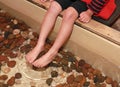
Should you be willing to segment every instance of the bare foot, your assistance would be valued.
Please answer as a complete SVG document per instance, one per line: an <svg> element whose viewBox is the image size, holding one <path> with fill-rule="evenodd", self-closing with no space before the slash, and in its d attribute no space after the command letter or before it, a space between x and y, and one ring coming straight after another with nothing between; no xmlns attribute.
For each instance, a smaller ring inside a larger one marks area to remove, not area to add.
<svg viewBox="0 0 120 87"><path fill-rule="evenodd" d="M43 52L44 47L40 47L42 48L36 46L36 47L32 49L29 53L26 54L26 60L30 63L32 63L37 57L42 50Z"/></svg>
<svg viewBox="0 0 120 87"><path fill-rule="evenodd" d="M80 14L79 20L82 22L87 23L90 21L93 14L93 13L89 8L88 10L81 13Z"/></svg>
<svg viewBox="0 0 120 87"><path fill-rule="evenodd" d="M57 52L52 53L48 52L40 58L34 62L32 64L37 67L44 67L50 63L55 57L57 54Z"/></svg>

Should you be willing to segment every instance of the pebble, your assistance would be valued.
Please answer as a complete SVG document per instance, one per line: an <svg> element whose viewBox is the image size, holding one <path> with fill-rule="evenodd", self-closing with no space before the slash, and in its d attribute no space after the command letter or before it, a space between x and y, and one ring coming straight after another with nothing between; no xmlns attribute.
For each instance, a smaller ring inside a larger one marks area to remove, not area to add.
<svg viewBox="0 0 120 87"><path fill-rule="evenodd" d="M15 25L18 24L18 21L15 19L14 18L13 22Z"/></svg>
<svg viewBox="0 0 120 87"><path fill-rule="evenodd" d="M112 83L112 87L120 87L120 86L115 79Z"/></svg>
<svg viewBox="0 0 120 87"><path fill-rule="evenodd" d="M17 29L13 30L13 35L16 35L20 33L20 29Z"/></svg>
<svg viewBox="0 0 120 87"><path fill-rule="evenodd" d="M7 25L6 28L10 28L10 25Z"/></svg>
<svg viewBox="0 0 120 87"><path fill-rule="evenodd" d="M29 39L33 39L34 37L34 35L29 35Z"/></svg>
<svg viewBox="0 0 120 87"><path fill-rule="evenodd" d="M15 77L13 75L7 82L7 83L9 86L13 86L15 83Z"/></svg>
<svg viewBox="0 0 120 87"><path fill-rule="evenodd" d="M33 36L32 32L29 32L29 39L34 39L34 34Z"/></svg>
<svg viewBox="0 0 120 87"><path fill-rule="evenodd" d="M8 67L12 68L15 67L16 63L16 61L12 60L7 62Z"/></svg>
<svg viewBox="0 0 120 87"><path fill-rule="evenodd" d="M52 71L51 73L51 77L57 77L58 76L58 72L56 71Z"/></svg>
<svg viewBox="0 0 120 87"><path fill-rule="evenodd" d="M24 31L22 31L21 34L22 37L27 38L28 38L29 34L28 36L28 32Z"/></svg>
<svg viewBox="0 0 120 87"><path fill-rule="evenodd" d="M49 87L50 86L53 80L53 78L49 78L46 80L46 85L47 83Z"/></svg>
<svg viewBox="0 0 120 87"><path fill-rule="evenodd" d="M6 74L7 74L12 70L10 68L5 66L1 66L1 71Z"/></svg>
<svg viewBox="0 0 120 87"><path fill-rule="evenodd" d="M111 79L113 78L107 77L105 81L106 81L107 84L112 84L113 80Z"/></svg>
<svg viewBox="0 0 120 87"><path fill-rule="evenodd" d="M19 79L15 79L15 83L17 84L21 84L23 82Z"/></svg>
<svg viewBox="0 0 120 87"><path fill-rule="evenodd" d="M8 76L6 75L0 75L0 80L7 80L8 78Z"/></svg>
<svg viewBox="0 0 120 87"><path fill-rule="evenodd" d="M22 78L22 74L18 72L18 73L15 74L15 78L18 79Z"/></svg>

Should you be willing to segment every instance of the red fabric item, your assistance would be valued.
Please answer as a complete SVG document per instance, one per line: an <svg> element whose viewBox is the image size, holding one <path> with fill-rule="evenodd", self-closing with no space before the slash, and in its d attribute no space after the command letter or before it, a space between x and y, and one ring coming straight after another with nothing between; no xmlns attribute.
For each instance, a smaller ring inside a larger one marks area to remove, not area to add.
<svg viewBox="0 0 120 87"><path fill-rule="evenodd" d="M116 8L115 0L109 0L109 1L98 14L97 14L94 16L98 16L106 20L110 18L110 17L113 13ZM81 0L87 3L88 4L90 4L92 0Z"/></svg>

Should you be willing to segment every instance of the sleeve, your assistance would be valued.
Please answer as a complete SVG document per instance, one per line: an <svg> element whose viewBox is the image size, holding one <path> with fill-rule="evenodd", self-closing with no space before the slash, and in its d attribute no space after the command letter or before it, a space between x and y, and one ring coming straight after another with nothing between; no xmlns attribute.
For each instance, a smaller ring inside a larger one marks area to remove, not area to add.
<svg viewBox="0 0 120 87"><path fill-rule="evenodd" d="M109 0L92 0L90 4L88 4L88 8L93 11L94 14L98 14Z"/></svg>

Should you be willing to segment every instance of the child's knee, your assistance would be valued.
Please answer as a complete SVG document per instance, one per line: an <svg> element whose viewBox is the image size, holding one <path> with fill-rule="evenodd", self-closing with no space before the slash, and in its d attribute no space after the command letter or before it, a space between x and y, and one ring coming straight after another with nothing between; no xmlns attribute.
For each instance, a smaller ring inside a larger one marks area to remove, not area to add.
<svg viewBox="0 0 120 87"><path fill-rule="evenodd" d="M61 6L55 1L52 1L50 5L50 8L54 10L62 10Z"/></svg>
<svg viewBox="0 0 120 87"><path fill-rule="evenodd" d="M67 8L64 12L63 17L69 20L72 19L76 19L78 17L78 13L77 12L74 8L71 7Z"/></svg>

